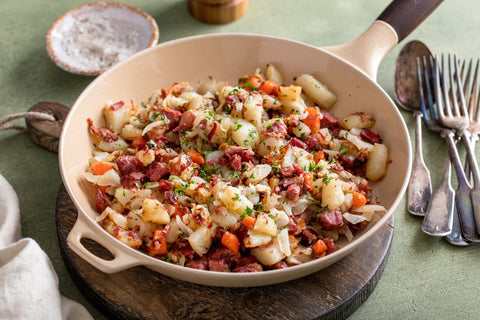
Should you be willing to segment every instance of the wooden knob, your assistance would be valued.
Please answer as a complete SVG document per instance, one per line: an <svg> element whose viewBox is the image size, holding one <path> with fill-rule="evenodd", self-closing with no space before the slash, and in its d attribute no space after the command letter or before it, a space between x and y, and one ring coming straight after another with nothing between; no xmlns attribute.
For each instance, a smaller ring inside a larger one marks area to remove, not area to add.
<svg viewBox="0 0 480 320"><path fill-rule="evenodd" d="M200 21L211 24L222 24L231 22L243 16L247 9L248 5L248 0L188 0L188 5L189 11L193 17Z"/></svg>
<svg viewBox="0 0 480 320"><path fill-rule="evenodd" d="M29 111L38 112L54 115L55 121L51 121L26 118L27 132L31 140L44 148L54 152L58 152L58 145L64 121L69 111L69 108L62 104L54 102L47 101L38 103L29 109Z"/></svg>

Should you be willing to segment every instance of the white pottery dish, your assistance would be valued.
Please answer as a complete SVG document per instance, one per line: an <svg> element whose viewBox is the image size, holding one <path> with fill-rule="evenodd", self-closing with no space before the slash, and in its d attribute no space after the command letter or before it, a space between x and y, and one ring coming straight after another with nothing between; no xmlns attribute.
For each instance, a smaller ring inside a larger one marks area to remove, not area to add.
<svg viewBox="0 0 480 320"><path fill-rule="evenodd" d="M46 47L49 57L61 68L72 73L84 75L97 75L105 71L117 63L127 58L133 54L146 48L156 45L159 37L159 31L156 21L148 14L136 8L122 3L106 2L95 2L78 6L61 15L50 27L46 36Z"/></svg>

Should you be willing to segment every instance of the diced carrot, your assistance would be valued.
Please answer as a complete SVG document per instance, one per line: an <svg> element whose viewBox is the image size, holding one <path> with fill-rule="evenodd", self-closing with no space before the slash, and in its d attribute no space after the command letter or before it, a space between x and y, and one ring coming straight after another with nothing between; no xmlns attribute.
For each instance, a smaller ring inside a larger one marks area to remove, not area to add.
<svg viewBox="0 0 480 320"><path fill-rule="evenodd" d="M235 253L238 253L240 244L238 237L232 233L228 232L225 232L222 237L221 239L221 243L230 250Z"/></svg>
<svg viewBox="0 0 480 320"><path fill-rule="evenodd" d="M181 93L185 91L185 87L180 84L176 83L171 87L170 87L168 91L167 90L167 95L172 95L176 97L178 97Z"/></svg>
<svg viewBox="0 0 480 320"><path fill-rule="evenodd" d="M244 85L247 89L252 90L258 90L260 85L260 78L256 76L253 76L249 77L245 80Z"/></svg>
<svg viewBox="0 0 480 320"><path fill-rule="evenodd" d="M315 152L313 155L315 163L316 163L317 165L320 160L325 160L325 154L324 152L320 150L320 151Z"/></svg>
<svg viewBox="0 0 480 320"><path fill-rule="evenodd" d="M326 244L323 240L319 239L315 242L313 249L315 255L321 257L325 256L326 253L328 248Z"/></svg>
<svg viewBox="0 0 480 320"><path fill-rule="evenodd" d="M256 220L255 216L251 215L250 215L243 217L242 224L248 229L252 229L254 227Z"/></svg>
<svg viewBox="0 0 480 320"><path fill-rule="evenodd" d="M106 172L114 167L115 166L111 163L106 162L102 161L97 161L93 163L92 163L91 167L94 174L95 175L102 175Z"/></svg>
<svg viewBox="0 0 480 320"><path fill-rule="evenodd" d="M279 90L279 86L275 83L273 81L267 80L263 82L260 85L259 89L263 91L265 94L272 95L277 95Z"/></svg>
<svg viewBox="0 0 480 320"><path fill-rule="evenodd" d="M311 172L304 172L303 175L304 180L304 184L307 186L307 190L310 191L312 190L313 184L313 173Z"/></svg>
<svg viewBox="0 0 480 320"><path fill-rule="evenodd" d="M192 159L192 161L196 163L201 165L205 163L204 157L197 151L194 149L190 149L187 153Z"/></svg>
<svg viewBox="0 0 480 320"><path fill-rule="evenodd" d="M366 195L360 192L353 192L352 204L352 208L357 208L363 206L367 203L367 200Z"/></svg>
<svg viewBox="0 0 480 320"><path fill-rule="evenodd" d="M154 235L152 239L152 242L148 248L148 250L152 255L163 254L167 253L167 249L166 232L163 230L157 230L159 229L155 230Z"/></svg>
<svg viewBox="0 0 480 320"><path fill-rule="evenodd" d="M308 114L306 118L303 121L310 129L313 133L319 130L320 128L320 123L322 115L320 111L316 108L314 107L310 107L305 109Z"/></svg>

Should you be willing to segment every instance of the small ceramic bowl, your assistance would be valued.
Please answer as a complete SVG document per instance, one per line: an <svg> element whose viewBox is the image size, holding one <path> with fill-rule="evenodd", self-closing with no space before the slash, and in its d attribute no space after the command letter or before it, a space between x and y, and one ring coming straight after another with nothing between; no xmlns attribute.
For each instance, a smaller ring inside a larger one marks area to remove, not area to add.
<svg viewBox="0 0 480 320"><path fill-rule="evenodd" d="M46 34L46 47L49 57L61 68L72 73L84 75L97 75L105 71L117 63L139 51L156 45L159 37L159 31L156 21L148 14L136 8L121 3L105 2L94 2L75 7L61 15L52 25Z"/></svg>

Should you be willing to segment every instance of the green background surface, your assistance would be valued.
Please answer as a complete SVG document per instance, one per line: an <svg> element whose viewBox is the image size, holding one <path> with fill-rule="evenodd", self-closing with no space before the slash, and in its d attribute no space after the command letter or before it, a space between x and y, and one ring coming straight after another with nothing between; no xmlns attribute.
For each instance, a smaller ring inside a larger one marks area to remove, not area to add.
<svg viewBox="0 0 480 320"><path fill-rule="evenodd" d="M377 287L368 299L349 319L478 319L480 284L480 254L478 243L464 248L452 246L442 239L429 237L421 231L421 219L408 214L403 200L395 214L395 229L390 256L383 275ZM326 46L344 43L354 39L368 27L388 4L389 0L250 0L248 11L241 19L227 25L210 25L199 22L189 15L186 0L132 0L123 2L144 10L156 19L160 29L160 42L197 34L235 32L271 35L295 40L317 46ZM94 78L70 74L58 68L48 57L45 50L45 34L54 20L64 12L85 2L72 0L1 0L0 8L0 118L14 113L23 112L39 101L58 101L70 107L82 91ZM12 184L20 200L23 235L35 239L49 256L58 275L61 294L85 305L96 319L105 319L79 292L67 272L60 254L55 225L55 201L61 182L56 154L42 149L30 141L26 134L15 131L0 132L0 173ZM407 41L415 39L425 42L434 53L455 53L462 58L478 58L479 52L480 2L475 0L450 0L444 2L428 19L382 61L378 74L378 82L393 99L393 83L394 63L400 49ZM446 150L443 140L435 134L424 130L424 146L425 160L431 171L433 184L438 184L443 167ZM413 137L414 122L411 114L401 111Z"/></svg>

